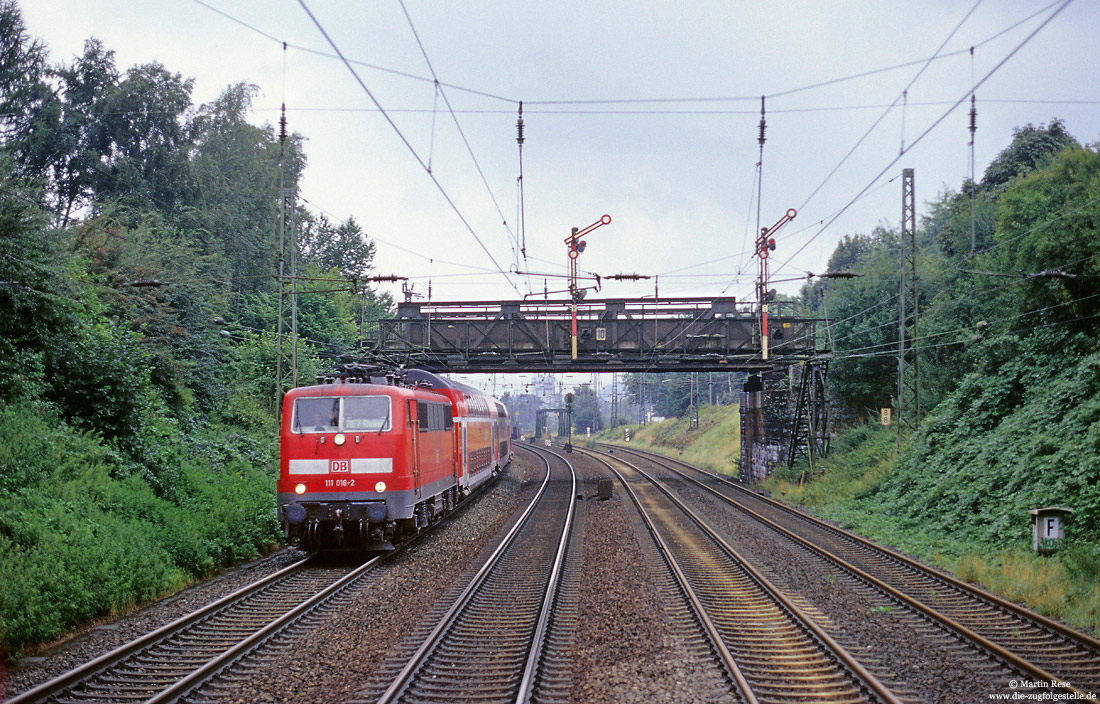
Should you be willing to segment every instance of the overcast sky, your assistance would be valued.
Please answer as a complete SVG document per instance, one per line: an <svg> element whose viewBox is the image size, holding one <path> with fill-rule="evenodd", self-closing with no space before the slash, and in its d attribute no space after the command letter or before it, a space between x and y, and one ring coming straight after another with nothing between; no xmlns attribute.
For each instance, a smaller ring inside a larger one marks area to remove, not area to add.
<svg viewBox="0 0 1100 704"><path fill-rule="evenodd" d="M1100 141L1100 3L997 0L883 2L867 0L619 2L592 0L562 2L383 0L305 0L316 22L297 0L22 0L29 33L47 44L52 62L70 62L90 36L115 52L120 69L154 61L195 80L194 103L211 101L230 83L258 85L254 122L275 124L284 99L291 129L305 135L309 164L300 189L310 208L341 221L352 215L378 244L375 273L411 276L416 291L440 300L496 300L565 287L561 278L505 276L512 270L562 274L566 269L565 236L609 213L613 223L592 233L578 263L584 272L658 275L661 296L752 296L757 267L749 250L757 222L768 227L792 207L799 215L780 232L772 264L773 280L820 273L840 237L900 223L901 168L914 167L919 214L944 189L958 189L970 170L969 92L977 82L976 175L1009 143L1013 127L1064 119L1069 132L1086 144ZM524 102L524 229L519 214L516 123L519 100ZM598 297L653 296L654 280L638 283L606 282ZM761 96L768 95L759 216L756 208ZM337 58L319 23L356 73ZM775 284L793 294L800 281Z"/></svg>

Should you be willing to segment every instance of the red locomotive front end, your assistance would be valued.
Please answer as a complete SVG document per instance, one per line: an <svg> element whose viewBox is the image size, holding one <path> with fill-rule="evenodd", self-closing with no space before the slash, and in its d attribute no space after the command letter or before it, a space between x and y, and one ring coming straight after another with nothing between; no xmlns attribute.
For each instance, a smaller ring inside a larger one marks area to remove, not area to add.
<svg viewBox="0 0 1100 704"><path fill-rule="evenodd" d="M317 385L292 389L284 398L281 431L280 475L277 484L278 517L289 539L308 549L386 550L420 532L452 509L475 489L499 472L511 459L508 413L501 403L473 388L419 369L391 375L358 365L345 365L340 375Z"/></svg>
<svg viewBox="0 0 1100 704"><path fill-rule="evenodd" d="M415 533L450 508L457 499L451 403L445 397L423 390L392 385L339 382L290 390L284 400L281 440L280 475L277 486L278 516L289 538L308 548L392 549L393 541Z"/></svg>

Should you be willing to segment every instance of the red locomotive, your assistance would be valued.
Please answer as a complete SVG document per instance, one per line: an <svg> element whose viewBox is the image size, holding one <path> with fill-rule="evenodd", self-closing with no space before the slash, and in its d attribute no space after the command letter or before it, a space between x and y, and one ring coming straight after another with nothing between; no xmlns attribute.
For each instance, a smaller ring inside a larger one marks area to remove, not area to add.
<svg viewBox="0 0 1100 704"><path fill-rule="evenodd" d="M511 461L510 422L503 404L473 388L418 369L399 375L348 364L341 373L315 386L295 388L285 395L282 416L280 474L277 484L278 516L289 538L309 549L390 549L435 522Z"/></svg>

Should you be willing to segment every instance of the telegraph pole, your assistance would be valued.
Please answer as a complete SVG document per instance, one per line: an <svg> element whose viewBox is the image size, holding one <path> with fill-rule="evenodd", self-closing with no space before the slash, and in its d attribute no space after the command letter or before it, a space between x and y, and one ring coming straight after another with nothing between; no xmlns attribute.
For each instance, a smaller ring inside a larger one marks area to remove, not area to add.
<svg viewBox="0 0 1100 704"><path fill-rule="evenodd" d="M564 447L566 453L572 453L572 421L574 393L568 393L565 395L566 407L566 412L568 432L568 439Z"/></svg>
<svg viewBox="0 0 1100 704"><path fill-rule="evenodd" d="M618 428L619 404L617 377L617 373L612 371L612 397L611 420L611 425L612 429Z"/></svg>
<svg viewBox="0 0 1100 704"><path fill-rule="evenodd" d="M692 371L690 379L690 400L689 423L689 429L698 429L699 424L698 394L699 390L697 372Z"/></svg>

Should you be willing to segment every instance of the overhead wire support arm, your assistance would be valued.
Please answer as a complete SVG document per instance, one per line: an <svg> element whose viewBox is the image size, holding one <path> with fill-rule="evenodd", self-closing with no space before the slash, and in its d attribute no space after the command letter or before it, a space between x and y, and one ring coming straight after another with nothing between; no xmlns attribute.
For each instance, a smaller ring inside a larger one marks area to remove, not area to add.
<svg viewBox="0 0 1100 704"><path fill-rule="evenodd" d="M517 275L522 276L544 277L555 278L573 278L571 274L567 273L563 274L555 273L537 272L517 270L513 272ZM578 279L598 280L601 276L594 274L578 274L576 278Z"/></svg>

